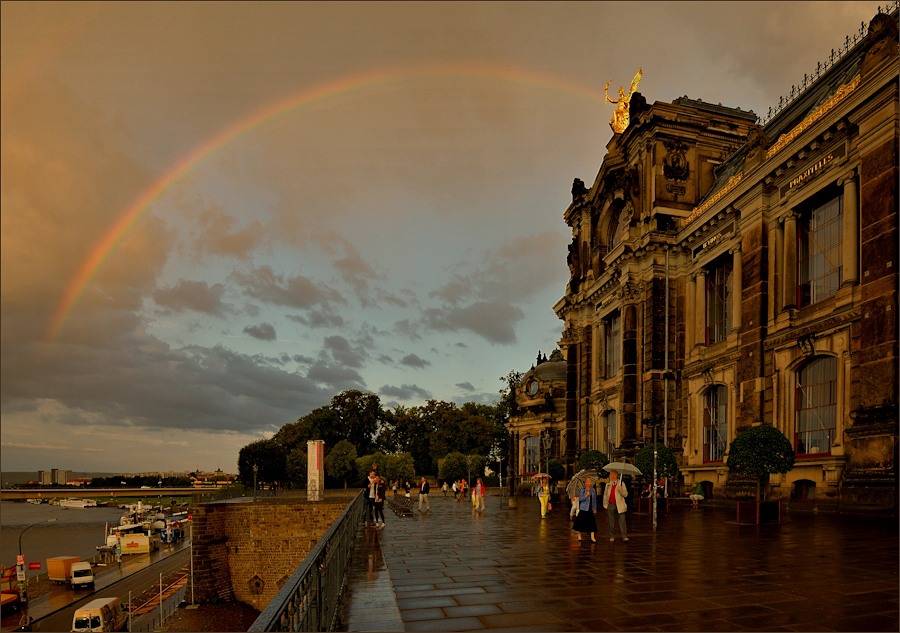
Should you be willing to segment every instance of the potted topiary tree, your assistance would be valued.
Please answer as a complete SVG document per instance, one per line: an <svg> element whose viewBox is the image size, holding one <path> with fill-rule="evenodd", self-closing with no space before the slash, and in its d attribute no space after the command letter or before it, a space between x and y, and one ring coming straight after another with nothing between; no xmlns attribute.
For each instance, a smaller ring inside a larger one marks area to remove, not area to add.
<svg viewBox="0 0 900 633"><path fill-rule="evenodd" d="M749 428L735 438L731 443L726 464L730 472L752 476L757 479L756 502L737 502L737 523L748 522L758 523L775 522L780 523L780 502L767 502L762 499L762 487L764 478L773 473L786 473L793 468L795 457L793 447L787 437L772 425L763 425Z"/></svg>
<svg viewBox="0 0 900 633"><path fill-rule="evenodd" d="M578 471L588 468L592 468L602 475L602 470L610 461L607 455L597 450L587 450L580 458L577 465L577 471Z"/></svg>

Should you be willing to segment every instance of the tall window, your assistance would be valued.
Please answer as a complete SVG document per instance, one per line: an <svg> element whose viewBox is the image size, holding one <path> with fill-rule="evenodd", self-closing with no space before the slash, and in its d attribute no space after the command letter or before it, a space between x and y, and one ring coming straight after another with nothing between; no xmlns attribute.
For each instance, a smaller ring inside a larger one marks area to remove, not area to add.
<svg viewBox="0 0 900 633"><path fill-rule="evenodd" d="M731 329L732 309L732 264L731 259L726 257L717 261L709 270L706 280L707 329L706 344L708 345L724 340L728 335Z"/></svg>
<svg viewBox="0 0 900 633"><path fill-rule="evenodd" d="M606 378L611 378L617 374L621 366L621 315L617 312L607 318L606 322L604 346L605 362L605 374Z"/></svg>
<svg viewBox="0 0 900 633"><path fill-rule="evenodd" d="M611 213L607 233L607 253L610 253L621 241L622 236L621 233L620 218L621 210L617 209Z"/></svg>
<svg viewBox="0 0 900 633"><path fill-rule="evenodd" d="M540 456L539 449L539 437L525 437L525 448L524 471L526 473L535 473L539 471L539 460Z"/></svg>
<svg viewBox="0 0 900 633"><path fill-rule="evenodd" d="M806 455L829 454L835 437L837 410L837 359L833 357L819 357L808 363L797 373L795 435L795 451L797 455Z"/></svg>
<svg viewBox="0 0 900 633"><path fill-rule="evenodd" d="M704 410L703 457L704 461L722 461L726 450L728 433L727 426L727 387L719 385L709 388L704 397Z"/></svg>
<svg viewBox="0 0 900 633"><path fill-rule="evenodd" d="M842 279L842 235L843 223L842 194L809 211L798 223L798 269L799 275L798 302L801 307L813 304L834 295L840 287Z"/></svg>
<svg viewBox="0 0 900 633"><path fill-rule="evenodd" d="M616 410L609 410L604 417L604 433L605 437L603 445L603 451L607 456L611 456L613 450L617 444L617 435Z"/></svg>

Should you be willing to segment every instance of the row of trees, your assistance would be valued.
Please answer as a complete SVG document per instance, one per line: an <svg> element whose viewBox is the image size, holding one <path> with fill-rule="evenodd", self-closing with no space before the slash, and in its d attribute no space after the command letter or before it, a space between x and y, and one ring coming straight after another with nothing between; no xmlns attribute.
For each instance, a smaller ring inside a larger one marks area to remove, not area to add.
<svg viewBox="0 0 900 633"><path fill-rule="evenodd" d="M301 488L306 486L307 458L306 447L309 440L324 440L326 451L325 470L332 486L358 482L374 461L379 464L379 473L390 479L412 478L417 474L440 475L442 460L450 459L450 465L445 468L462 477L457 454L461 455L472 475L483 473L485 464L506 460L510 436L505 426L509 416L510 398L506 395L494 405L466 403L459 407L453 403L429 399L423 406L383 409L378 395L349 389L335 396L330 404L312 411L295 422L284 425L271 439L259 440L241 448L238 458L238 478L243 485L253 486L256 465L256 483ZM478 470L472 466L475 458L481 459Z"/></svg>

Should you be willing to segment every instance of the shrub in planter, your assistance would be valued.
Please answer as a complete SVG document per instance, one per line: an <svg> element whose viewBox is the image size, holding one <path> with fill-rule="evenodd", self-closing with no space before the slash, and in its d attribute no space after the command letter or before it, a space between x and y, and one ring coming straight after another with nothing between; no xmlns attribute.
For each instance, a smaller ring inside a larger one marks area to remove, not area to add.
<svg viewBox="0 0 900 633"><path fill-rule="evenodd" d="M592 468L602 475L602 468L607 465L610 461L607 455L597 450L589 450L584 453L578 461L577 470L579 471L588 468Z"/></svg>
<svg viewBox="0 0 900 633"><path fill-rule="evenodd" d="M730 447L726 465L731 472L748 475L755 477L757 485L754 515L754 522L767 522L762 519L777 517L780 522L780 504L774 509L760 505L763 501L761 491L764 479L773 473L786 473L793 468L795 456L791 442L777 429L769 425L762 425L745 430L733 440ZM739 523L742 515L739 501L737 512Z"/></svg>

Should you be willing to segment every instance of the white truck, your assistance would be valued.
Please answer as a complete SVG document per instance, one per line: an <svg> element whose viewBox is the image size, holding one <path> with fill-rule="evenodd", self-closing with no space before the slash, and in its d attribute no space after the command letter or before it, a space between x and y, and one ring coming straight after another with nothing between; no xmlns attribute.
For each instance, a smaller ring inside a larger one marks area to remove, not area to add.
<svg viewBox="0 0 900 633"><path fill-rule="evenodd" d="M90 562L74 562L71 567L71 584L74 589L85 587L94 588L94 577Z"/></svg>

